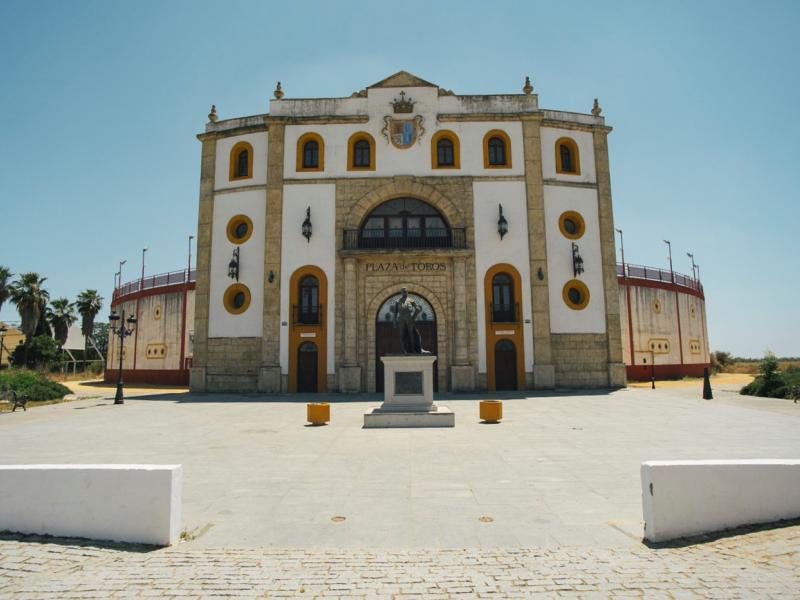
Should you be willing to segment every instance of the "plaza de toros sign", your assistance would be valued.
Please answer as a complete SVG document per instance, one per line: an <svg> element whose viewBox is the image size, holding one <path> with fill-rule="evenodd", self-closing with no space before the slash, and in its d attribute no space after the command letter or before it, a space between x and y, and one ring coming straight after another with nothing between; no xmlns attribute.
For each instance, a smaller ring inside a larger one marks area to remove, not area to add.
<svg viewBox="0 0 800 600"><path fill-rule="evenodd" d="M384 272L389 273L398 272L442 272L447 271L447 263L427 262L372 262L364 264L366 272Z"/></svg>

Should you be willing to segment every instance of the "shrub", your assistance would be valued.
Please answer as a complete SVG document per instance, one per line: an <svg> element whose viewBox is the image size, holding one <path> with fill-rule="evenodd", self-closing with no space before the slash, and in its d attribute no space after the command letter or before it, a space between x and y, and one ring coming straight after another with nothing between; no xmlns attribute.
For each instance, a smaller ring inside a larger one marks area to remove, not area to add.
<svg viewBox="0 0 800 600"><path fill-rule="evenodd" d="M58 344L54 339L47 335L40 335L31 339L29 344L19 344L13 351L11 355L11 361L15 366L32 368L39 367L46 367L58 361L60 354Z"/></svg>
<svg viewBox="0 0 800 600"><path fill-rule="evenodd" d="M759 374L752 382L741 389L740 394L767 397L793 399L800 384L800 369L791 366L780 372L778 361L774 354L768 351L759 365Z"/></svg>
<svg viewBox="0 0 800 600"><path fill-rule="evenodd" d="M61 399L71 391L68 388L58 383L51 381L41 374L32 371L12 370L6 370L0 373L0 392L7 392L13 390L22 395L27 395L31 401L39 401Z"/></svg>

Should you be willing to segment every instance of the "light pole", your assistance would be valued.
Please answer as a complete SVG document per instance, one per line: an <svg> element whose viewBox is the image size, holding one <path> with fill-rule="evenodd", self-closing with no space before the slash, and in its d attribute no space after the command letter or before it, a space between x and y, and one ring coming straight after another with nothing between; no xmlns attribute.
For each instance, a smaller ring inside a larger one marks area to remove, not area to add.
<svg viewBox="0 0 800 600"><path fill-rule="evenodd" d="M2 357L4 345L4 340L6 333L8 330L5 324L0 324L0 369L3 369L2 362Z"/></svg>
<svg viewBox="0 0 800 600"><path fill-rule="evenodd" d="M687 256L691 259L693 276L696 281L698 278L696 272L696 265L694 259L694 255L691 253L687 252Z"/></svg>
<svg viewBox="0 0 800 600"><path fill-rule="evenodd" d="M142 251L142 264L141 275L140 290L144 289L143 288L144 282L143 284L144 279L145 265L145 254L149 247L145 246Z"/></svg>
<svg viewBox="0 0 800 600"><path fill-rule="evenodd" d="M187 280L186 278L187 284L190 280L191 265L192 251L192 240L194 239L194 235L190 235L188 242L188 261L187 276Z"/></svg>
<svg viewBox="0 0 800 600"><path fill-rule="evenodd" d="M618 234L619 232L620 239L620 243L621 257L623 268L623 277L627 276L625 264L624 250L623 231L620 229L615 229Z"/></svg>
<svg viewBox="0 0 800 600"><path fill-rule="evenodd" d="M667 243L668 249L668 255L670 268L671 278L671 279L674 284L674 275L672 259L671 248L671 242L667 240L663 240L666 245Z"/></svg>
<svg viewBox="0 0 800 600"><path fill-rule="evenodd" d="M122 287L122 280L121 276L122 272L122 267L127 261L122 259L119 263L119 268L117 273L115 273L115 292Z"/></svg>
<svg viewBox="0 0 800 600"><path fill-rule="evenodd" d="M121 318L114 310L109 316L110 325L109 330L109 334L118 336L120 345L119 350L119 364L118 379L115 397L114 404L124 404L123 385L123 360L124 338L130 336L133 332L137 321L136 317L132 315L125 319L125 312L123 308Z"/></svg>

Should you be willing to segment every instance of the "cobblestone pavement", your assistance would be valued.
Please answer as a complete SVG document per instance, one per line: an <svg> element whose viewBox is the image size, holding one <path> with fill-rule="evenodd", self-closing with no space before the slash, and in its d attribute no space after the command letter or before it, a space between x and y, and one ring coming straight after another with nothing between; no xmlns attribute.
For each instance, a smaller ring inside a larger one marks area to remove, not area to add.
<svg viewBox="0 0 800 600"><path fill-rule="evenodd" d="M800 598L800 525L796 523L779 529L740 531L737 535L675 547L650 548L642 544L632 548L571 546L547 548L378 551L203 548L189 549L184 545L158 550L127 546L97 546L87 542L9 535L0 536L0 598L30 599L63 598L196 598L233 597L240 598L317 597L410 598L598 598L621 597L660 598Z"/></svg>

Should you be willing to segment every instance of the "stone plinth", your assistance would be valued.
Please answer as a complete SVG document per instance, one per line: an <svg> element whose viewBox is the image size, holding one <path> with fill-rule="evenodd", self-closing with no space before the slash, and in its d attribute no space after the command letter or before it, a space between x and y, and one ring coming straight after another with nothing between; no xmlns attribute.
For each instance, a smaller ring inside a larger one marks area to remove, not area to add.
<svg viewBox="0 0 800 600"><path fill-rule="evenodd" d="M380 406L364 414L364 428L415 427L454 427L454 413L444 406L439 407L433 401L433 365L437 359L436 355L391 355L380 357L384 367L384 403Z"/></svg>

